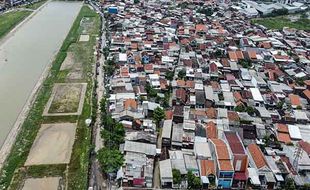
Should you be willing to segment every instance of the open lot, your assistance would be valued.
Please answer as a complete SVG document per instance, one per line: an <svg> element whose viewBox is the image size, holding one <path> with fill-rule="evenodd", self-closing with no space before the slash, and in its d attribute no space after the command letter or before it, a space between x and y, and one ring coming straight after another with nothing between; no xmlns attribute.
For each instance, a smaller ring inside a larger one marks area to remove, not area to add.
<svg viewBox="0 0 310 190"><path fill-rule="evenodd" d="M48 102L43 114L45 116L67 115L80 115L82 110L87 84L85 83L58 83L54 85L54 86L50 100Z"/></svg>
<svg viewBox="0 0 310 190"><path fill-rule="evenodd" d="M286 16L279 16L277 17L272 17L256 19L253 19L252 22L255 23L262 25L270 29L283 29L283 27L296 28L294 29L303 30L310 30L310 19L305 18L301 18L293 20Z"/></svg>
<svg viewBox="0 0 310 190"><path fill-rule="evenodd" d="M26 179L25 183L22 189L23 190L58 190L59 185L60 177L48 177L46 178L32 178Z"/></svg>
<svg viewBox="0 0 310 190"><path fill-rule="evenodd" d="M68 52L65 59L62 64L60 69L61 71L69 69L71 69L75 62L74 58L74 54L72 52Z"/></svg>
<svg viewBox="0 0 310 190"><path fill-rule="evenodd" d="M40 129L31 149L25 164L25 166L34 165L48 164L52 164L69 163L70 161L73 143L75 138L76 124L72 123L62 123L60 124L43 124Z"/></svg>

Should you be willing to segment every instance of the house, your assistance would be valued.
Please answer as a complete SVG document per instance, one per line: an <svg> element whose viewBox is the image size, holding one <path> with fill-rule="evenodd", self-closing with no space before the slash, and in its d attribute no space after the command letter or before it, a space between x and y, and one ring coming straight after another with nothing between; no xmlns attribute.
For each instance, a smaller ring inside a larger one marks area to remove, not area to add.
<svg viewBox="0 0 310 190"><path fill-rule="evenodd" d="M228 131L224 131L224 139L227 143L229 149L232 154L233 160L234 171L233 184L234 187L245 188L245 187L248 177L247 171L248 165L249 160L242 142L237 132Z"/></svg>
<svg viewBox="0 0 310 190"><path fill-rule="evenodd" d="M168 148L171 144L171 140L172 126L172 120L164 120L163 124L162 135L162 146L168 146Z"/></svg>
<svg viewBox="0 0 310 190"><path fill-rule="evenodd" d="M258 172L260 180L261 186L263 188L273 189L275 187L276 181L272 172L269 167L267 163L264 155L259 147L255 144L250 144L249 146L248 144L247 150L249 158L249 162L251 167L256 169Z"/></svg>
<svg viewBox="0 0 310 190"><path fill-rule="evenodd" d="M160 179L161 184L161 188L171 188L173 183L173 181L172 168L170 159L166 159L159 162Z"/></svg>
<svg viewBox="0 0 310 190"><path fill-rule="evenodd" d="M209 140L212 157L215 161L216 175L216 181L217 187L224 188L231 188L232 186L234 174L234 168L233 168L231 155L229 152L227 145L223 140L217 139L211 139Z"/></svg>

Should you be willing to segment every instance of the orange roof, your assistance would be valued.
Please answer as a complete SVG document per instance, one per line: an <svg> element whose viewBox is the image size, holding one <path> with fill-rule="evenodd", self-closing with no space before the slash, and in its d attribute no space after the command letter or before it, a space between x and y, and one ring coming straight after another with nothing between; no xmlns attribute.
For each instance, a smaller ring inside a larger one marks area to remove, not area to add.
<svg viewBox="0 0 310 190"><path fill-rule="evenodd" d="M292 105L299 106L301 104L299 96L294 94L289 94L289 97Z"/></svg>
<svg viewBox="0 0 310 190"><path fill-rule="evenodd" d="M305 80L304 83L305 84L308 86L310 86L310 80Z"/></svg>
<svg viewBox="0 0 310 190"><path fill-rule="evenodd" d="M232 164L230 160L218 160L219 164L220 171L221 170L226 171L230 171L234 170Z"/></svg>
<svg viewBox="0 0 310 190"><path fill-rule="evenodd" d="M210 139L213 143L215 146L215 150L217 154L217 159L220 160L230 160L230 157L226 143L223 140L219 139Z"/></svg>
<svg viewBox="0 0 310 190"><path fill-rule="evenodd" d="M235 54L236 52L237 59L244 59L244 57L242 51L236 51Z"/></svg>
<svg viewBox="0 0 310 190"><path fill-rule="evenodd" d="M137 102L133 99L128 99L124 101L124 108L126 109L130 108L135 109L137 108Z"/></svg>
<svg viewBox="0 0 310 190"><path fill-rule="evenodd" d="M310 90L308 89L306 90L304 90L303 93L310 101Z"/></svg>
<svg viewBox="0 0 310 190"><path fill-rule="evenodd" d="M183 80L177 80L177 86L180 87L184 87L185 85L185 81Z"/></svg>
<svg viewBox="0 0 310 190"><path fill-rule="evenodd" d="M144 66L144 70L153 70L153 64L147 64L145 65Z"/></svg>
<svg viewBox="0 0 310 190"><path fill-rule="evenodd" d="M229 57L231 61L238 61L238 59L236 53L232 51L228 51Z"/></svg>
<svg viewBox="0 0 310 190"><path fill-rule="evenodd" d="M228 116L228 119L231 121L239 121L239 116L237 112L233 111L229 111L227 112Z"/></svg>
<svg viewBox="0 0 310 190"><path fill-rule="evenodd" d="M209 120L210 119L215 119L217 117L217 113L216 109L211 107L212 108L208 108L206 112L206 114Z"/></svg>
<svg viewBox="0 0 310 190"><path fill-rule="evenodd" d="M166 118L168 120L173 118L173 111L169 110L165 112Z"/></svg>
<svg viewBox="0 0 310 190"><path fill-rule="evenodd" d="M277 137L279 142L281 142L286 143L286 144L291 142L291 139L289 134L288 133L284 133L280 132L278 133L278 137Z"/></svg>
<svg viewBox="0 0 310 190"><path fill-rule="evenodd" d="M217 128L214 122L211 121L207 123L206 128L207 138L213 139L217 139L218 138L217 129Z"/></svg>
<svg viewBox="0 0 310 190"><path fill-rule="evenodd" d="M248 51L249 58L252 59L257 59L256 52L254 51Z"/></svg>
<svg viewBox="0 0 310 190"><path fill-rule="evenodd" d="M120 72L122 77L128 77L129 75L129 68L127 67L122 67Z"/></svg>
<svg viewBox="0 0 310 190"><path fill-rule="evenodd" d="M275 126L277 126L277 130L278 132L289 133L288 126L285 124L281 124L279 123Z"/></svg>
<svg viewBox="0 0 310 190"><path fill-rule="evenodd" d="M240 92L237 91L233 93L235 100L238 101L243 100L243 99Z"/></svg>
<svg viewBox="0 0 310 190"><path fill-rule="evenodd" d="M195 81L188 80L187 82L186 80L186 87L189 88L194 88L195 84Z"/></svg>
<svg viewBox="0 0 310 190"><path fill-rule="evenodd" d="M197 24L196 27L196 31L206 31L206 26L202 24Z"/></svg>
<svg viewBox="0 0 310 190"><path fill-rule="evenodd" d="M267 166L267 164L264 156L262 152L259 147L255 144L251 144L246 148L248 148L250 155L251 153L252 158L254 161L257 168L259 169L265 166Z"/></svg>
<svg viewBox="0 0 310 190"><path fill-rule="evenodd" d="M213 160L201 160L201 176L207 176L211 174L215 175L216 174L215 171L215 165Z"/></svg>

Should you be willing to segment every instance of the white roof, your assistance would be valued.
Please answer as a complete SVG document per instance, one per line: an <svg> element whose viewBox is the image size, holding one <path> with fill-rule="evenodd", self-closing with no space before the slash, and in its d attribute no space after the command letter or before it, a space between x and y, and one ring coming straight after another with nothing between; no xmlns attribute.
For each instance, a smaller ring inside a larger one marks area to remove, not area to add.
<svg viewBox="0 0 310 190"><path fill-rule="evenodd" d="M256 169L254 168L248 168L248 172L250 180L253 185L260 185L260 182L258 174Z"/></svg>
<svg viewBox="0 0 310 190"><path fill-rule="evenodd" d="M302 137L298 126L294 125L288 125L289 133L290 137L293 139L302 139Z"/></svg>
<svg viewBox="0 0 310 190"><path fill-rule="evenodd" d="M258 88L250 88L250 90L252 94L254 100L259 102L263 102L264 100Z"/></svg>
<svg viewBox="0 0 310 190"><path fill-rule="evenodd" d="M162 138L166 138L170 139L171 137L172 121L173 120L164 120L162 134Z"/></svg>
<svg viewBox="0 0 310 190"><path fill-rule="evenodd" d="M156 155L156 145L152 144L137 142L129 141L125 141L124 147L124 151L129 152L143 153L144 154L154 156Z"/></svg>
<svg viewBox="0 0 310 190"><path fill-rule="evenodd" d="M166 159L168 160L163 160L159 162L160 170L160 175L161 179L171 179L171 181L173 177L172 174L172 168L170 159Z"/></svg>
<svg viewBox="0 0 310 190"><path fill-rule="evenodd" d="M119 61L122 61L127 62L127 54L125 53L120 53L119 56Z"/></svg>
<svg viewBox="0 0 310 190"><path fill-rule="evenodd" d="M211 158L211 154L209 144L206 142L195 142L194 147L195 154L197 158L203 159L207 159Z"/></svg>

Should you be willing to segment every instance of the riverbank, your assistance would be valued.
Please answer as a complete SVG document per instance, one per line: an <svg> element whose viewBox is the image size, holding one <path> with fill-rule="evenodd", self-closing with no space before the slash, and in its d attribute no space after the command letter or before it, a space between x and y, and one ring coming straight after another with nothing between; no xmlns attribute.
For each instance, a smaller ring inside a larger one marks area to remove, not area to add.
<svg viewBox="0 0 310 190"><path fill-rule="evenodd" d="M37 13L34 12L43 6L46 2L46 0L42 0L42 1L35 3L33 5L29 5L29 7L26 7L32 10L15 8L15 9L0 15L0 39L1 39L11 32L10 31L19 25L20 26L21 25L20 23L26 18L33 13L33 15ZM0 42L1 44L1 40Z"/></svg>
<svg viewBox="0 0 310 190"><path fill-rule="evenodd" d="M50 65L44 70L44 71L42 75L38 81L26 103L23 108L9 134L7 135L6 139L2 145L0 145L1 149L0 150L0 172L2 168L5 161L11 150L16 138L18 133L19 133L21 126L25 119L29 111L31 105L36 97L37 92L43 81L46 77L47 76ZM5 43L5 41L9 39L16 32L17 32L20 27L27 22L41 10L44 6L45 5L41 5L38 9L31 14L24 20L19 22L19 24L15 26L15 28L10 31L6 36L1 39L1 35L0 38L0 44Z"/></svg>
<svg viewBox="0 0 310 190"><path fill-rule="evenodd" d="M97 26L99 22L98 16L95 12L90 10L87 6L84 5L72 26L69 33L63 43L53 62L46 78L39 89L37 95L23 124L19 135L17 135L16 141L8 158L1 172L0 181L0 189L7 189L10 185L10 189L18 189L26 177L61 176L67 185L67 189L86 189L87 185L87 176L90 146L90 130L85 123L85 119L89 119L91 114L92 80L91 76L93 60L93 48L96 42ZM54 122L73 122L77 122L77 127L75 141L72 152L70 163L67 165L62 164L58 165L38 166L24 166L25 161L31 148L33 142L36 137L41 124ZM60 71L60 67L69 51L73 51L77 55L79 55L78 60L83 61L83 70L85 67L83 77L79 82L88 82L82 114L79 116L63 116L59 117L51 116L42 116L43 111L50 97L52 88L55 83L68 82L66 77L69 71ZM90 36L90 40L84 44L77 43L81 31L80 26L81 20L85 17L90 17L95 20L94 27Z"/></svg>

